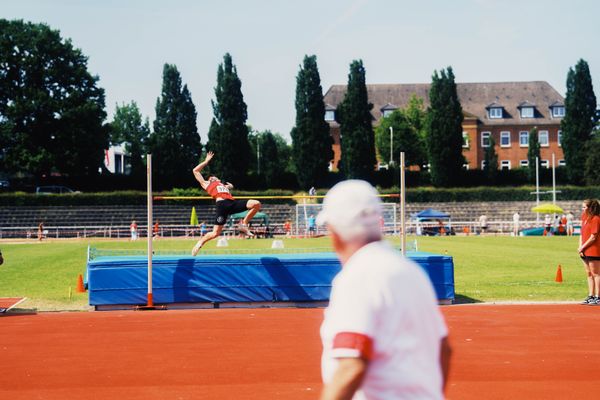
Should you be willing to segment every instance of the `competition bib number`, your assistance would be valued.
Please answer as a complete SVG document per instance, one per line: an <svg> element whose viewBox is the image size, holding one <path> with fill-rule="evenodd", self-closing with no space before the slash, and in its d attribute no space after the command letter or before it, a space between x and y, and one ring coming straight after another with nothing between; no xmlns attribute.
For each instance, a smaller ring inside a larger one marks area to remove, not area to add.
<svg viewBox="0 0 600 400"><path fill-rule="evenodd" d="M217 185L219 186L216 186L216 191L219 193L229 193L229 189L225 186L221 185Z"/></svg>

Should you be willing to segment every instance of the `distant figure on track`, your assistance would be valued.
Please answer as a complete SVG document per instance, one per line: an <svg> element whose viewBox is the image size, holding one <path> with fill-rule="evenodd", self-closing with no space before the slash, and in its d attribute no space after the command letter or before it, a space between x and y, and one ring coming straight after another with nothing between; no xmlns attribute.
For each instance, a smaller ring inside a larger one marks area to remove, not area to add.
<svg viewBox="0 0 600 400"><path fill-rule="evenodd" d="M234 187L231 183L227 182L223 183L215 176L210 176L207 181L201 173L202 169L210 162L214 155L213 151L208 153L204 161L203 161L193 169L193 173L196 179L204 190L216 201L216 217L212 232L205 233L192 250L192 255L195 256L205 243L219 236L221 233L229 215L249 210L246 216L240 223L238 228L242 233L251 237L254 236L247 227L250 221L261 208L261 203L256 200L235 200L229 191Z"/></svg>

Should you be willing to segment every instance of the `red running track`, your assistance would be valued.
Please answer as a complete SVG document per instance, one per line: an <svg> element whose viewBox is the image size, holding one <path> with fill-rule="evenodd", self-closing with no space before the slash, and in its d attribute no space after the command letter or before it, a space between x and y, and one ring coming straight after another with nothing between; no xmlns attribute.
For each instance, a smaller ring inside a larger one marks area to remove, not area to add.
<svg viewBox="0 0 600 400"><path fill-rule="evenodd" d="M0 317L0 399L243 399L316 399L321 388L319 371L320 345L318 330L322 317L322 309L220 309L123 312L49 313L34 315L6 314ZM454 355L447 395L449 399L595 399L600 389L600 307L571 305L468 305L442 307L450 329Z"/></svg>

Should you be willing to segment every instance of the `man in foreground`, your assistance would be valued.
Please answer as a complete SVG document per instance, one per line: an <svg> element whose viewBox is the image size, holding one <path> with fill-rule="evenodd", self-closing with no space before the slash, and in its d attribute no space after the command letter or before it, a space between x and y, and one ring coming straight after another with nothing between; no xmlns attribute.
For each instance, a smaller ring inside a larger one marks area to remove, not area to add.
<svg viewBox="0 0 600 400"><path fill-rule="evenodd" d="M249 236L255 236L248 230L248 223L261 208L261 203L256 200L235 200L229 191L234 187L230 182L222 183L216 176L210 176L207 181L203 176L201 172L211 160L214 156L214 152L208 152L206 159L193 169L193 174L200 185L216 202L216 214L215 223L212 231L204 234L194 247L192 251L192 256L196 255L205 243L219 236L221 233L229 215L249 210L247 214L240 223L239 227L239 231Z"/></svg>
<svg viewBox="0 0 600 400"><path fill-rule="evenodd" d="M334 279L330 299L321 328L323 348L322 363L322 375L325 385L320 399L443 399L450 359L450 349L447 338L447 328L438 307L436 297L429 279L420 267L404 257L382 240L380 225L381 203L374 188L365 181L349 180L336 185L327 194L317 220L320 225L326 224L331 236L333 247L342 263L342 269Z"/></svg>

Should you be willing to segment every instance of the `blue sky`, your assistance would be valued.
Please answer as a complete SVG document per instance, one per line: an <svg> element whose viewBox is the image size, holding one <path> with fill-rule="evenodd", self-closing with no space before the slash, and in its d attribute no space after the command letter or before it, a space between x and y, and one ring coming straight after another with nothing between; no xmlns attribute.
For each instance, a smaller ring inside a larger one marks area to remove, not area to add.
<svg viewBox="0 0 600 400"><path fill-rule="evenodd" d="M226 51L231 53L238 70L249 115L248 122L255 129L277 131L287 138L295 120L294 102L296 73L305 54L316 54L324 92L331 84L346 84L349 64L354 59L362 59L366 68L368 83L428 83L433 71L452 65L458 82L481 82L546 80L564 95L567 69L582 58L589 63L596 94L600 102L600 2L593 0L550 1L526 0L423 0L419 1L391 0L229 0L210 1L196 0L51 0L0 0L0 17L46 23L66 36L89 57L89 70L100 77L100 84L106 91L107 111L111 119L116 104L135 100L151 122L155 117L154 106L160 93L162 68L165 62L176 64L189 87L198 113L198 129L204 144L211 118L217 67Z"/></svg>

